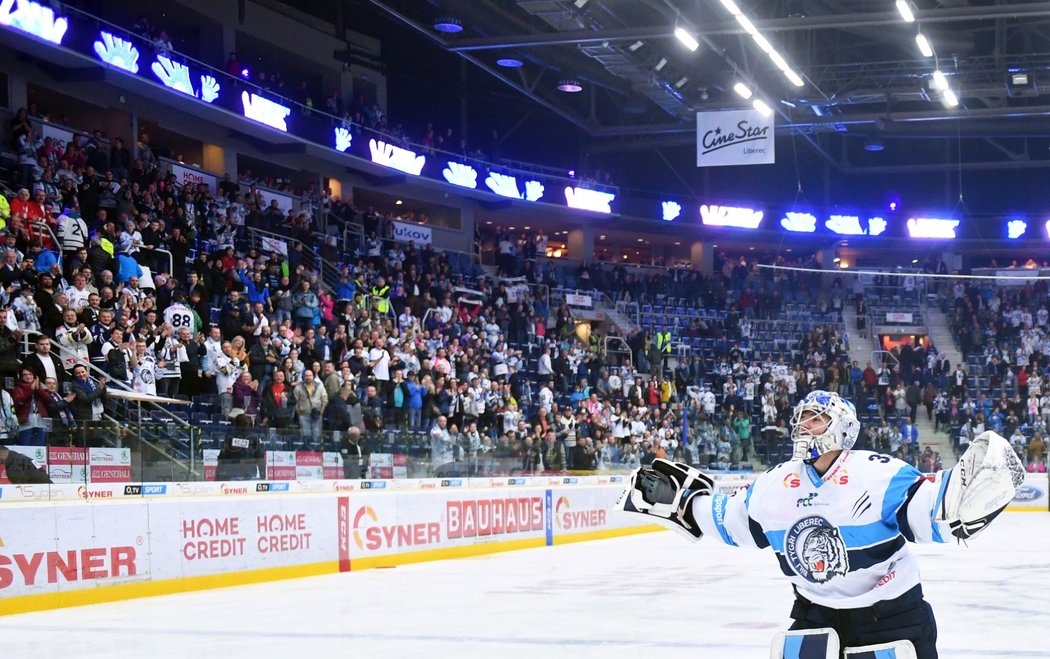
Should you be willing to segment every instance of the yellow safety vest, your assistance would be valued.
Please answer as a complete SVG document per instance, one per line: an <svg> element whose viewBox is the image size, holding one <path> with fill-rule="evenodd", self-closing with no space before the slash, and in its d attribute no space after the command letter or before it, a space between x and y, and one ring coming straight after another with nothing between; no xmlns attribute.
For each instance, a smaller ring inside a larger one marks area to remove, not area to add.
<svg viewBox="0 0 1050 659"><path fill-rule="evenodd" d="M384 314L388 313L390 309L390 302L389 297L390 287L386 285L381 288L375 287L372 288L372 295L376 298L376 309L379 313Z"/></svg>
<svg viewBox="0 0 1050 659"><path fill-rule="evenodd" d="M671 350L671 332L662 332L664 333L657 332L657 346L662 352L670 354Z"/></svg>

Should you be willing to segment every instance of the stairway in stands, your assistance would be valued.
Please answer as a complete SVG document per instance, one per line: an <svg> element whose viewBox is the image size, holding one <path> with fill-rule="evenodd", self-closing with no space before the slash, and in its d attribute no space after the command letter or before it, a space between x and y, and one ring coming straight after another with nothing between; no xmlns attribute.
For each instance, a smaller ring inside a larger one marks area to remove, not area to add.
<svg viewBox="0 0 1050 659"><path fill-rule="evenodd" d="M947 355L953 369L962 359L960 350L951 331L948 317L933 303L924 308L924 315L928 334L939 353ZM934 423L926 418L925 408L921 408L918 416L917 425L920 435L920 443L924 446L932 443L934 451L939 451L946 469L956 463L950 436L947 432L934 433ZM930 441L925 438L935 438L935 441Z"/></svg>

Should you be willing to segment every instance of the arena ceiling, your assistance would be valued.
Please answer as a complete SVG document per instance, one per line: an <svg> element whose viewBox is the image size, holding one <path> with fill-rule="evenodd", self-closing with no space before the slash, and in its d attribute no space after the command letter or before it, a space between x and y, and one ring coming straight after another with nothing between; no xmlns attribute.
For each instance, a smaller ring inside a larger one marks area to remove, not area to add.
<svg viewBox="0 0 1050 659"><path fill-rule="evenodd" d="M800 87L789 80L720 0L354 0L353 4L370 8L417 38L423 38L469 63L493 82L573 124L586 138L590 153L614 153L625 149L691 147L695 144L695 112L747 107L732 87L743 80L777 113L778 135L792 137L830 167L845 173L860 169L892 173L957 168L998 170L1050 166L1050 2L1031 0L909 0L916 21L905 22L892 0L738 0L738 7L804 83ZM942 71L959 104L950 108L934 81L934 70ZM695 37L700 46L693 52L673 35L678 26ZM442 32L433 27L439 19L452 19L463 27L459 33ZM925 58L915 43L918 32L926 36L936 54ZM558 91L560 81L578 80L582 93ZM523 66L509 69L496 63L501 59L518 59ZM865 158L882 147L886 153L875 166ZM948 139L958 154L932 143Z"/></svg>

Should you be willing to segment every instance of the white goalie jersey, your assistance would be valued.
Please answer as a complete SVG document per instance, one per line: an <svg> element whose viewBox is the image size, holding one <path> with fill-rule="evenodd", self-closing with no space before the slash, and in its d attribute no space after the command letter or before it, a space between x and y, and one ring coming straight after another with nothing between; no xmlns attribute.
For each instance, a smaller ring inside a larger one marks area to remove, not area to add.
<svg viewBox="0 0 1050 659"><path fill-rule="evenodd" d="M839 609L863 607L899 596L920 582L917 560L909 551L907 542L944 542L953 537L948 524L937 520L951 471L928 477L910 465L889 456L871 452L845 450L822 477L810 465L798 459L778 465L759 476L752 486L728 496L720 494L695 498L691 512L705 535L735 546L769 547L775 552L781 568L803 597L817 604Z"/></svg>

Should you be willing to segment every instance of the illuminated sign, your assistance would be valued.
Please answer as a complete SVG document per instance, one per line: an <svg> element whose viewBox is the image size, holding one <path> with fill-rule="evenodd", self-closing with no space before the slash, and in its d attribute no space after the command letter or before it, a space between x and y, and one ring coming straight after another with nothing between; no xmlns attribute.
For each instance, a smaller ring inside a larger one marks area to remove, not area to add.
<svg viewBox="0 0 1050 659"><path fill-rule="evenodd" d="M674 201L664 201L662 204L662 219L665 221L672 221L680 216L682 208L680 204Z"/></svg>
<svg viewBox="0 0 1050 659"><path fill-rule="evenodd" d="M780 223L783 228L792 232L798 232L811 233L816 230L817 218L813 215L809 213L795 212L786 212L785 217L781 219Z"/></svg>
<svg viewBox="0 0 1050 659"><path fill-rule="evenodd" d="M763 218L763 212L749 208L711 205L704 205L700 207L701 221L706 226L719 226L749 229L757 229Z"/></svg>
<svg viewBox="0 0 1050 659"><path fill-rule="evenodd" d="M566 187L565 191L566 203L568 207L575 209L604 213L611 213L611 209L610 204L615 200L616 194L575 187Z"/></svg>
<svg viewBox="0 0 1050 659"><path fill-rule="evenodd" d="M541 182L533 180L525 181L525 198L527 201L534 202L542 198L545 189Z"/></svg>
<svg viewBox="0 0 1050 659"><path fill-rule="evenodd" d="M956 229L960 222L959 220L949 219L921 218L911 218L907 220L907 225L910 237L915 238L952 239L956 238Z"/></svg>
<svg viewBox="0 0 1050 659"><path fill-rule="evenodd" d="M468 165L460 163L449 161L446 168L442 172L443 177L451 184L470 189L476 189L477 185L477 178L478 174L476 170Z"/></svg>
<svg viewBox="0 0 1050 659"><path fill-rule="evenodd" d="M102 30L99 35L100 39L95 41L93 45L94 50L100 59L107 64L131 73L138 73L139 69L138 62L139 52L130 42Z"/></svg>
<svg viewBox="0 0 1050 659"><path fill-rule="evenodd" d="M372 161L377 164L392 168L413 175L419 175L425 163L425 156L417 154L413 152L372 138L369 143Z"/></svg>
<svg viewBox="0 0 1050 659"><path fill-rule="evenodd" d="M351 146L352 140L352 135L348 129L344 127L335 127L334 132L335 148L337 151L344 152L348 150Z"/></svg>
<svg viewBox="0 0 1050 659"><path fill-rule="evenodd" d="M490 172L484 183L494 193L501 196L511 198L523 198L519 191L517 181L515 177L495 172Z"/></svg>
<svg viewBox="0 0 1050 659"><path fill-rule="evenodd" d="M291 112L290 108L253 94L243 91L242 96L243 112L245 117L285 132L287 131L286 119Z"/></svg>
<svg viewBox="0 0 1050 659"><path fill-rule="evenodd" d="M214 77L209 75L202 75L200 79L201 81L201 90L200 99L209 104L218 98L221 87Z"/></svg>
<svg viewBox="0 0 1050 659"><path fill-rule="evenodd" d="M1018 219L1008 221L1007 226L1007 234L1009 239L1017 239L1024 236L1027 230L1027 223L1026 221Z"/></svg>
<svg viewBox="0 0 1050 659"><path fill-rule="evenodd" d="M14 0L0 0L0 24L23 31L46 41L56 44L61 44L68 27L68 21L65 17L56 18L53 9L29 0L17 0L17 8Z"/></svg>
<svg viewBox="0 0 1050 659"><path fill-rule="evenodd" d="M859 216L851 215L831 215L825 223L825 227L834 233L846 236L860 236L864 235L875 236L881 235L887 228L887 221L880 217L872 217L867 220L867 230L863 225Z"/></svg>
<svg viewBox="0 0 1050 659"><path fill-rule="evenodd" d="M165 55L157 55L156 60L151 66L153 73L166 87L190 96L196 96L190 77L190 73L188 67L182 63L173 61Z"/></svg>

